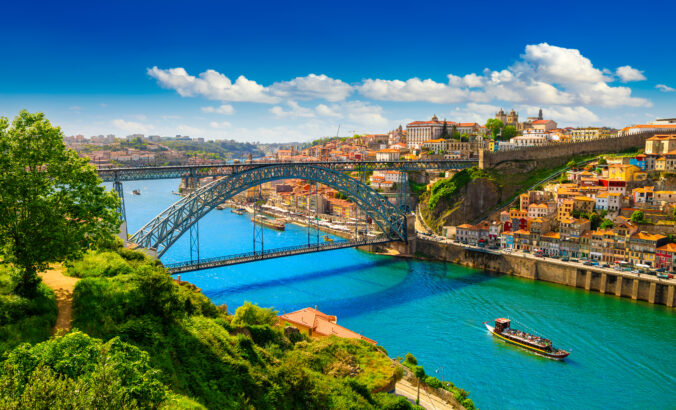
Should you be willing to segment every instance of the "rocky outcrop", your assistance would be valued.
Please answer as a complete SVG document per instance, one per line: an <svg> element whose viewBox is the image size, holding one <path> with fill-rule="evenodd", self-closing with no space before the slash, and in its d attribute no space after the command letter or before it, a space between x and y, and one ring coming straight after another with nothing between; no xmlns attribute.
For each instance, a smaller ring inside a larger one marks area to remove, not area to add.
<svg viewBox="0 0 676 410"><path fill-rule="evenodd" d="M495 206L501 201L501 191L497 184L493 180L485 178L478 178L469 182L462 188L452 198L443 198L439 200L434 209L430 210L427 205L429 194L424 195L421 204L422 215L429 226L435 231L440 232L442 226L451 225L459 225L478 217L482 212Z"/></svg>

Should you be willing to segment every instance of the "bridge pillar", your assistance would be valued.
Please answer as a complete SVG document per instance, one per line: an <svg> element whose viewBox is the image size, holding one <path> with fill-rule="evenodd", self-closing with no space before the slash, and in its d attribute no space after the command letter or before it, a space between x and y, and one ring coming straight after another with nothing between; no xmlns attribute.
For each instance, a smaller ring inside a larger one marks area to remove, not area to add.
<svg viewBox="0 0 676 410"><path fill-rule="evenodd" d="M623 276L618 276L617 279L615 291L615 295L618 296L622 296L623 278Z"/></svg>
<svg viewBox="0 0 676 410"><path fill-rule="evenodd" d="M601 281L600 285L599 290L600 293L604 294L606 293L607 281L607 275L606 273L602 273L601 276Z"/></svg>
<svg viewBox="0 0 676 410"><path fill-rule="evenodd" d="M124 199L123 186L121 181L115 180L113 184L113 189L117 194L120 202L119 203L117 210L120 216L121 221L120 230L118 233L118 237L120 237L126 245L128 238L128 234L126 216L126 212Z"/></svg>
<svg viewBox="0 0 676 410"><path fill-rule="evenodd" d="M632 287L632 294L631 296L632 300L636 300L638 299L638 295L639 285L640 282L638 278L636 278L633 280Z"/></svg>
<svg viewBox="0 0 676 410"><path fill-rule="evenodd" d="M674 298L675 290L675 286L673 285L669 285L668 288L667 293L666 306L671 307L673 307L675 303L675 296Z"/></svg>

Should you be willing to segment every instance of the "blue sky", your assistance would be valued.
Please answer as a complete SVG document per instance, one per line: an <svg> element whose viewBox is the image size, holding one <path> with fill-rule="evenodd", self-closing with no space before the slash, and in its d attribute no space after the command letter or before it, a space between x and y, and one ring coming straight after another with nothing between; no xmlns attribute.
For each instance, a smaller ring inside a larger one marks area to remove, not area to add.
<svg viewBox="0 0 676 410"><path fill-rule="evenodd" d="M674 2L575 1L569 2L423 2L212 2L192 1L13 2L4 5L0 35L4 40L0 71L0 115L12 117L22 108L43 112L67 134L175 134L265 142L306 140L339 132L384 132L412 120L427 119L433 114L451 121L484 121L499 107L518 110L522 117L535 114L540 106L546 115L563 126L608 125L617 127L676 115L676 55L672 52L676 33L659 18L675 14Z"/></svg>

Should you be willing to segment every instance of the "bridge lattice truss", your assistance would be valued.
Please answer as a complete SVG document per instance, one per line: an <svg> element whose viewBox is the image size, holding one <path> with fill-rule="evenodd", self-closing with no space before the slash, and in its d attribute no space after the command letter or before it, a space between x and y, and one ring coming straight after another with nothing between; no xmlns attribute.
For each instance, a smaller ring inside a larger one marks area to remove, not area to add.
<svg viewBox="0 0 676 410"><path fill-rule="evenodd" d="M157 249L158 256L162 256L175 241L215 207L242 191L270 181L297 178L319 182L337 190L345 195L364 211L375 222L382 233L391 240L407 241L406 216L385 198L367 185L337 170L307 163L279 163L269 165L253 167L216 180L204 186L170 206L133 235L130 240L141 247Z"/></svg>

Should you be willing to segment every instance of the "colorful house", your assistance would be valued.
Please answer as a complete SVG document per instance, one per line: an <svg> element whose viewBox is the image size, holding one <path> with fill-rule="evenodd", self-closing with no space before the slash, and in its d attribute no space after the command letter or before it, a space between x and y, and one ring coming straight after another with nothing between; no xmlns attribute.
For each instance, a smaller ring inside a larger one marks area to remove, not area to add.
<svg viewBox="0 0 676 410"><path fill-rule="evenodd" d="M325 337L334 336L343 338L363 340L376 346L377 342L337 324L337 317L332 315L328 315L319 311L315 308L308 307L297 311L281 315L278 319L281 326L292 326L311 337Z"/></svg>

